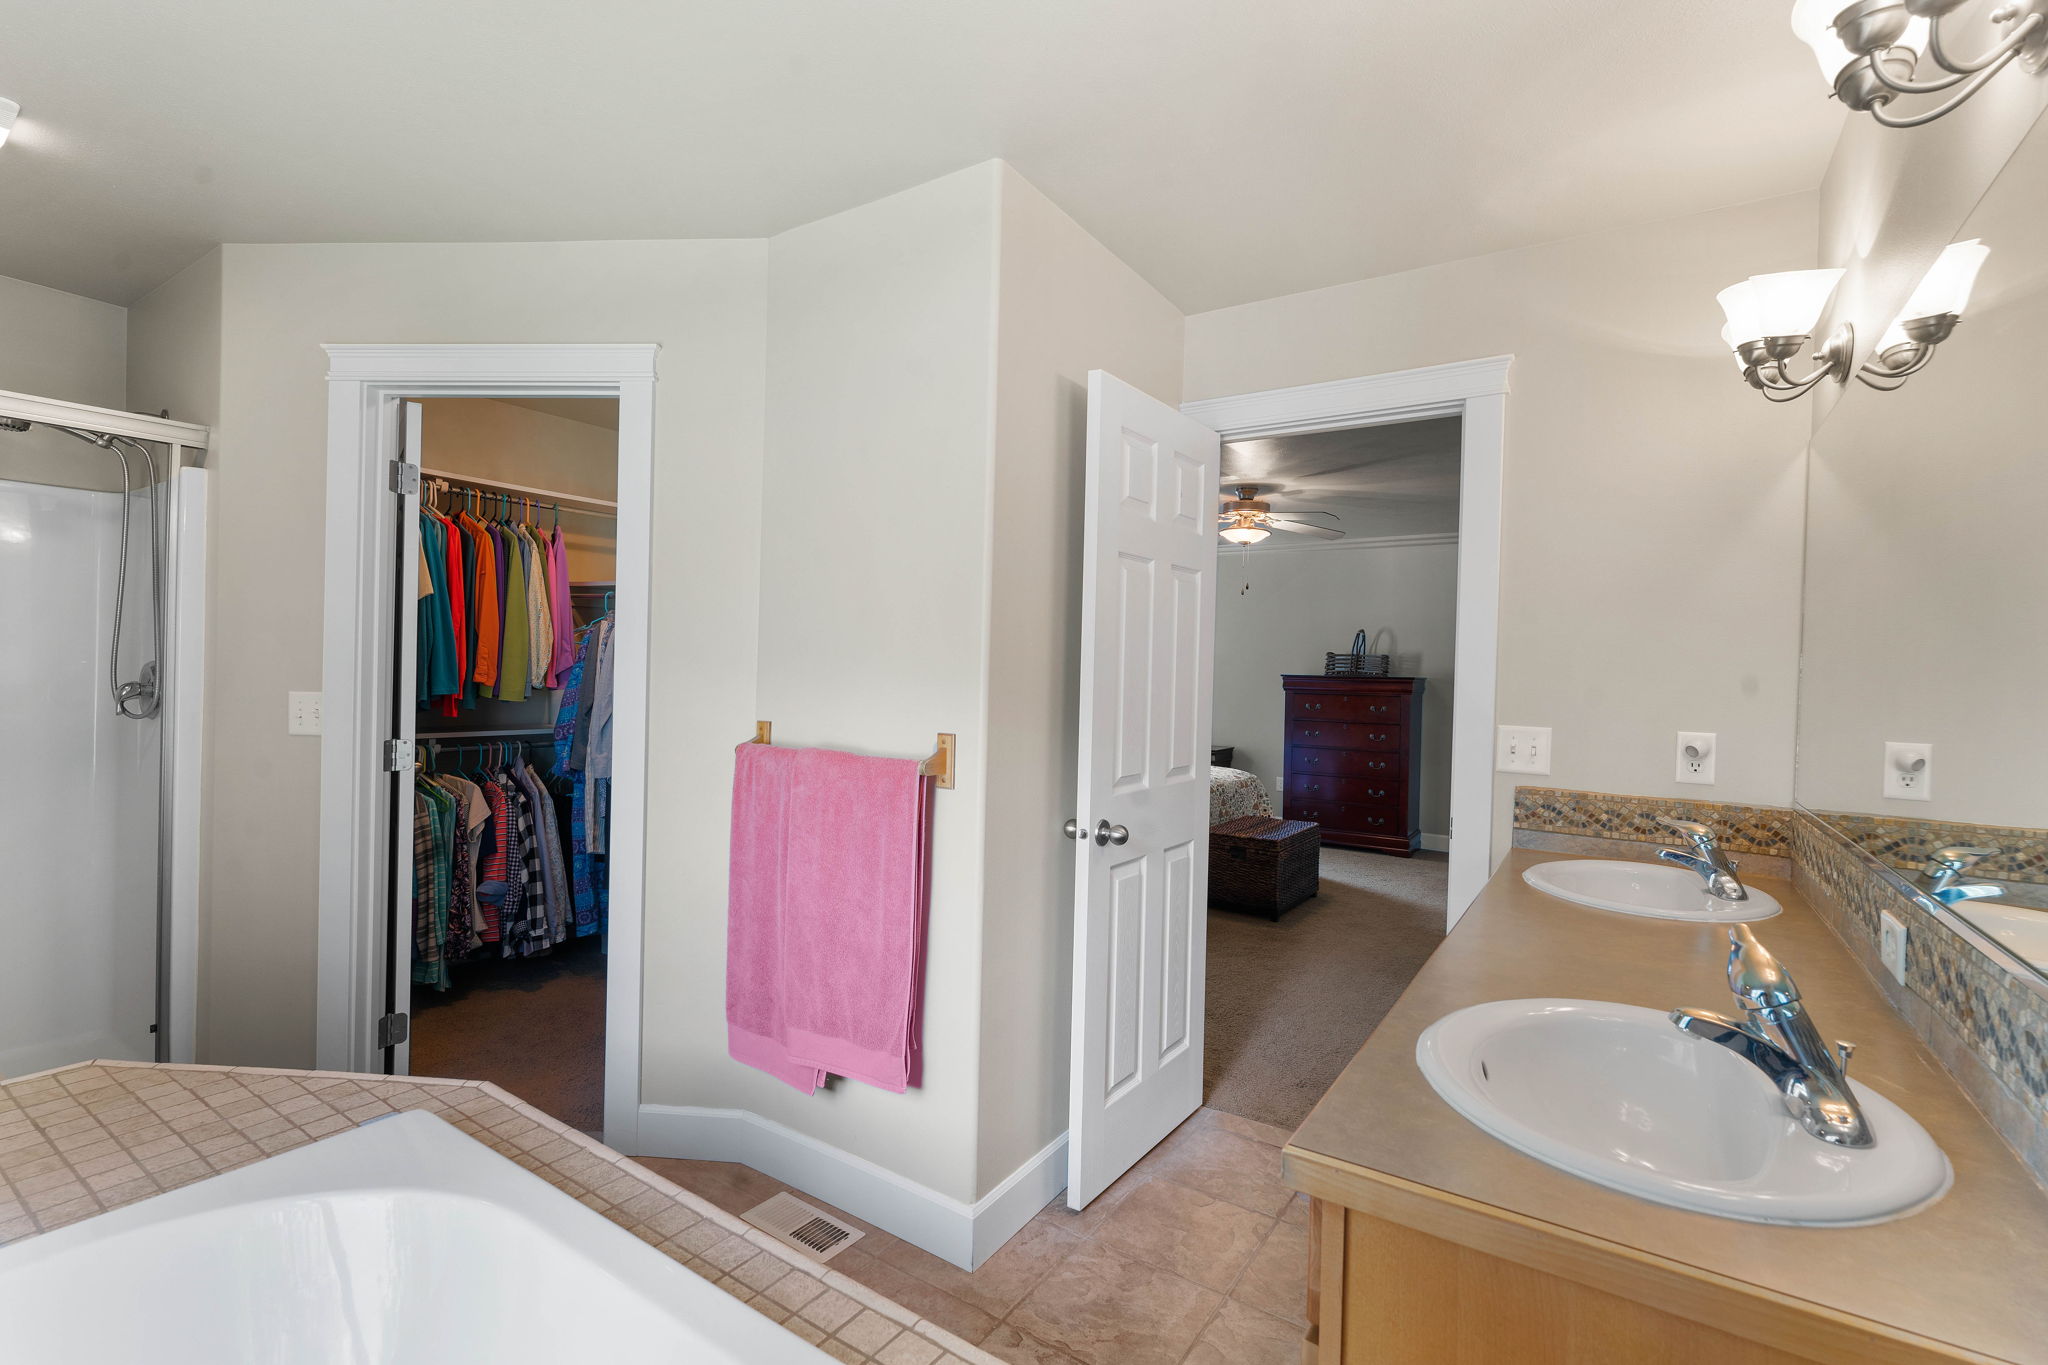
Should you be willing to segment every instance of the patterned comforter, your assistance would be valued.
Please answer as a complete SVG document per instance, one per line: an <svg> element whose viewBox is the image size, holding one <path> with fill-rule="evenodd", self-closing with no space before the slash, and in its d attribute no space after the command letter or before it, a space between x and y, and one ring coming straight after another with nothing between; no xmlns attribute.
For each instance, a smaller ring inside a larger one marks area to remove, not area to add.
<svg viewBox="0 0 2048 1365"><path fill-rule="evenodd" d="M1248 815L1273 816L1274 812L1267 792L1259 778L1250 772L1231 768L1211 766L1210 825Z"/></svg>

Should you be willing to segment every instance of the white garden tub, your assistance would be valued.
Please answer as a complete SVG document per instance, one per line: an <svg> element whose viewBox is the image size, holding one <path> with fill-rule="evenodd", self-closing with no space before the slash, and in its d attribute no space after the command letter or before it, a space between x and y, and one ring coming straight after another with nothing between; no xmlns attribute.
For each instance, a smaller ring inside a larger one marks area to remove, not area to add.
<svg viewBox="0 0 2048 1365"><path fill-rule="evenodd" d="M694 1365L814 1365L829 1358L604 1218L430 1114L408 1111L0 1250L0 1357L11 1365L429 1365L561 1365L565 1362L690 1362Z"/></svg>

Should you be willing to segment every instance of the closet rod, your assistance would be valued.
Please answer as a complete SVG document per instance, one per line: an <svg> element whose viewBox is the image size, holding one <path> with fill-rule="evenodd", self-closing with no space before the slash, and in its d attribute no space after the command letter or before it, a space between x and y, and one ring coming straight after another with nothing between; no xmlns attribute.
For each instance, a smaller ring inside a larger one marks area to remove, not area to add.
<svg viewBox="0 0 2048 1365"><path fill-rule="evenodd" d="M573 504L580 508L608 515L616 515L618 503L614 501L561 492L554 490L423 467L420 472L424 477L479 490L512 494L541 503Z"/></svg>
<svg viewBox="0 0 2048 1365"><path fill-rule="evenodd" d="M553 727L542 728L417 731L415 738L421 740L458 740L507 738L525 736L553 735Z"/></svg>

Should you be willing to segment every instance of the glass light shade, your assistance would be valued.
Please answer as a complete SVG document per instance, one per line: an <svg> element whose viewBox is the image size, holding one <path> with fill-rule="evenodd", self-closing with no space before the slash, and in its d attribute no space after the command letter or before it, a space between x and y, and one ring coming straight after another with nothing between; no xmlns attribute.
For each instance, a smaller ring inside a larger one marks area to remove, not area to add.
<svg viewBox="0 0 2048 1365"><path fill-rule="evenodd" d="M1746 322L1758 330L1744 335L1734 316L1729 317L1729 327L1748 343L1769 336L1812 336L1812 326L1820 319L1842 270L1781 270L1776 274L1750 274L1751 295Z"/></svg>
<svg viewBox="0 0 2048 1365"><path fill-rule="evenodd" d="M1978 238L1953 243L1946 247L1912 294L1900 315L1901 320L1963 313L1967 307L1975 280L1990 250Z"/></svg>
<svg viewBox="0 0 2048 1365"><path fill-rule="evenodd" d="M1811 48L1827 85L1832 91L1842 70L1858 58L1833 28L1835 18L1851 6L1852 0L1795 0L1791 16L1791 26L1795 34ZM1904 74L1910 75L1912 66L1927 46L1928 20L1918 16L1908 18L1903 34L1892 45L1893 50L1906 49L1913 55Z"/></svg>
<svg viewBox="0 0 2048 1365"><path fill-rule="evenodd" d="M1223 539L1233 544L1244 545L1255 544L1269 537L1270 532L1260 527L1239 524L1224 528L1219 533Z"/></svg>
<svg viewBox="0 0 2048 1365"><path fill-rule="evenodd" d="M0 146L4 146L19 114L19 103L0 97Z"/></svg>
<svg viewBox="0 0 2048 1365"><path fill-rule="evenodd" d="M1753 281L1745 279L1720 291L1716 297L1727 319L1721 334L1732 349L1743 342L1761 340L1762 335Z"/></svg>

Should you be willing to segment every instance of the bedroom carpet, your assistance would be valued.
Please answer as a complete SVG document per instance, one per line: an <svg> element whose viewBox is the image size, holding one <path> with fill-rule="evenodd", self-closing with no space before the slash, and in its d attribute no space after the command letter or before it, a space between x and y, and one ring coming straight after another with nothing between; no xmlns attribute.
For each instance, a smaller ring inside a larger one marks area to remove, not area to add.
<svg viewBox="0 0 2048 1365"><path fill-rule="evenodd" d="M1272 923L1257 915L1209 910L1205 1073L1208 1107L1290 1130L1296 1128L1358 1050L1442 939L1448 868L1445 854L1423 853L1409 860L1329 847L1322 851L1320 893Z"/></svg>

